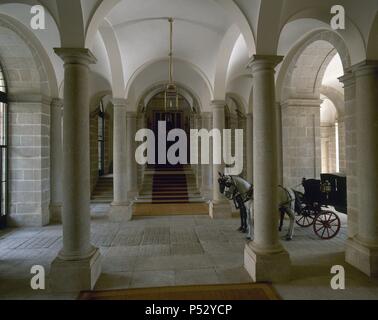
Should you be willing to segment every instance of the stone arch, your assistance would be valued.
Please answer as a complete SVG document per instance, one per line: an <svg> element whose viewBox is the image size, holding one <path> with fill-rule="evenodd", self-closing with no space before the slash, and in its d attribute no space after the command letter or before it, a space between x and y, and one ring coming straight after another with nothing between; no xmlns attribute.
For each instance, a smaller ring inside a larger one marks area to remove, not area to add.
<svg viewBox="0 0 378 320"><path fill-rule="evenodd" d="M315 43L319 41L324 43L328 43L328 47L324 44L322 55L317 54L318 66L316 70L312 70L312 76L313 98L318 98L319 94L318 90L320 89L325 70L333 57L338 53L340 56L344 70L350 68L351 64L351 60L348 49L340 36L334 32L326 30L318 30L311 33L303 40L293 48L285 58L278 75L276 89L277 87L277 99L282 102L290 98L293 93L290 90L290 84L299 61L303 54ZM312 63L314 61L306 61ZM304 83L298 85L304 85Z"/></svg>
<svg viewBox="0 0 378 320"><path fill-rule="evenodd" d="M237 25L232 25L224 37L220 47L217 59L216 70L214 84L214 100L220 99L224 99L226 92L226 85L227 75L230 58L236 42L240 34L240 32L236 26Z"/></svg>
<svg viewBox="0 0 378 320"><path fill-rule="evenodd" d="M378 12L376 15L370 31L369 37L367 45L367 59L376 60L378 60Z"/></svg>
<svg viewBox="0 0 378 320"><path fill-rule="evenodd" d="M344 97L342 93L332 87L323 85L320 89L320 94L325 96L330 100L332 101L336 108L337 112L338 119L343 119L344 117L345 112L344 101Z"/></svg>
<svg viewBox="0 0 378 320"><path fill-rule="evenodd" d="M129 98L130 90L135 81L138 77L140 75L147 69L155 64L162 62L166 62L169 60L165 58L161 59L158 59L150 61L146 63L137 70L130 79L126 86L124 95L127 100ZM210 81L207 77L205 73L197 66L190 62L180 59L175 58L173 62L178 62L183 64L200 76L206 85L209 91L211 98L212 100L214 96L214 91Z"/></svg>
<svg viewBox="0 0 378 320"><path fill-rule="evenodd" d="M8 80L9 93L11 100L15 95L24 94L40 94L49 97L57 97L59 93L56 76L49 57L36 37L18 21L6 15L0 14L0 36L7 37L0 42L4 44L8 43L7 49L0 44L0 56L3 66L4 72ZM9 55L9 46L13 52L17 52L17 56Z"/></svg>
<svg viewBox="0 0 378 320"><path fill-rule="evenodd" d="M165 89L166 82L159 82L145 89L142 93L137 100L137 113L142 113L146 104L144 100L149 97L152 97L161 92ZM179 93L189 102L188 96L190 96L193 101L193 105L189 103L196 113L200 113L203 109L201 101L198 95L194 91L184 84L180 83L181 82L176 82L178 89Z"/></svg>
<svg viewBox="0 0 378 320"><path fill-rule="evenodd" d="M282 110L283 171L284 184L288 186L298 185L303 177L319 179L322 171L322 163L323 133L324 129L321 125L321 90L334 98L339 97L333 90L322 88L322 82L327 68L333 57L338 53L341 59L344 71L352 66L349 51L344 41L337 33L327 30L317 30L312 32L295 46L286 57L280 71L277 81L277 99L281 102ZM338 99L338 110L343 111L342 92L341 97L341 103ZM336 130L334 126L329 130Z"/></svg>
<svg viewBox="0 0 378 320"><path fill-rule="evenodd" d="M247 108L247 103L243 100L245 99L238 94L233 92L228 92L226 95L226 100L227 102L227 98L232 99L238 107L238 111L242 114L246 114L248 109Z"/></svg>

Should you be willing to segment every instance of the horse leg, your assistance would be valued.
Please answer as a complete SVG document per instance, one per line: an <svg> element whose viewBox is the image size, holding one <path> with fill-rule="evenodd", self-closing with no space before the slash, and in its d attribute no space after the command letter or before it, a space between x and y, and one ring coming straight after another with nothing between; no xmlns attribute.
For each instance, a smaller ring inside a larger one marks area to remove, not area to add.
<svg viewBox="0 0 378 320"><path fill-rule="evenodd" d="M284 217L285 215L285 210L282 208L279 209L280 214L280 218L279 231L281 232L283 228Z"/></svg>
<svg viewBox="0 0 378 320"><path fill-rule="evenodd" d="M247 215L247 238L248 240L252 240L253 238L254 218L253 215L253 209L251 203L249 203L249 205L246 211Z"/></svg>
<svg viewBox="0 0 378 320"><path fill-rule="evenodd" d="M246 208L244 204L241 204L240 207L241 209L240 210L242 218L242 221L243 233L247 232L247 215Z"/></svg>
<svg viewBox="0 0 378 320"><path fill-rule="evenodd" d="M295 219L295 212L291 209L293 208L287 207L286 210L286 212L290 220L290 223L287 235L286 236L286 240L288 241L292 240L294 235Z"/></svg>
<svg viewBox="0 0 378 320"><path fill-rule="evenodd" d="M244 227L244 223L243 218L242 208L239 208L241 223L241 225L238 229L239 232L243 232L242 231Z"/></svg>

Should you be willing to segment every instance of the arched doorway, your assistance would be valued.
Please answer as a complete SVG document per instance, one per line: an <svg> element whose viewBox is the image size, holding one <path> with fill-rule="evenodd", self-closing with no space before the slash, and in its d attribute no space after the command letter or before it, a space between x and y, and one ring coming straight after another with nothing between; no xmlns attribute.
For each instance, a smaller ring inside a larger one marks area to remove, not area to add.
<svg viewBox="0 0 378 320"><path fill-rule="evenodd" d="M90 115L90 151L91 173L91 201L97 203L111 203L113 196L113 188L112 190L113 180L112 174L113 172L113 119L113 113L111 101L111 97L107 95L96 101L94 105L93 110Z"/></svg>
<svg viewBox="0 0 378 320"><path fill-rule="evenodd" d="M155 95L149 102L146 109L146 113L148 128L154 132L156 141L156 146L159 146L159 136L162 132L159 132L159 122L165 122L166 133L176 129L183 130L188 138L187 143L187 154L185 163L178 163L176 166L168 163L166 165L159 163L158 150L160 148L155 148L155 161L156 165L163 168L166 167L178 167L189 164L190 160L190 140L191 118L192 110L188 101L181 95L178 96L178 105L175 107L166 107L165 102L164 91ZM160 151L167 153L170 147L178 141L167 141L166 150Z"/></svg>
<svg viewBox="0 0 378 320"><path fill-rule="evenodd" d="M166 103L164 87L159 87L146 93L140 101L138 117L140 121L139 128L148 129L154 133L155 141L155 161L139 167L141 186L139 195L133 205L133 216L168 215L185 215L189 214L208 215L208 205L201 195L198 182L200 174L200 165L190 165L190 129L197 129L201 127L198 102L186 90L179 88L176 103L170 105ZM168 135L172 130L176 130L174 140L170 141Z"/></svg>
<svg viewBox="0 0 378 320"><path fill-rule="evenodd" d="M8 158L8 115L7 104L6 83L2 69L0 64L0 171L1 169L0 176L1 179L0 184L0 228L5 227L6 223L6 217L8 213L8 173L7 175L8 170L7 166Z"/></svg>

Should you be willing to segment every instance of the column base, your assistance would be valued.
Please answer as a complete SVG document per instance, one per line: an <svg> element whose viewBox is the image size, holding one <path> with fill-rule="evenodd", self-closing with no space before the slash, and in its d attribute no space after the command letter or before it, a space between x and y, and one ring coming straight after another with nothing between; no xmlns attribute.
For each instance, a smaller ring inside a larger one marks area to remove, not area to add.
<svg viewBox="0 0 378 320"><path fill-rule="evenodd" d="M49 210L50 208L50 221L54 223L58 223L61 224L62 222L62 204L51 204Z"/></svg>
<svg viewBox="0 0 378 320"><path fill-rule="evenodd" d="M348 239L346 243L346 262L358 269L370 277L378 277L378 246L370 246L362 242L355 238L351 239Z"/></svg>
<svg viewBox="0 0 378 320"><path fill-rule="evenodd" d="M134 201L137 196L138 196L139 192L136 190L131 190L133 191L129 191L128 194L128 198L130 201Z"/></svg>
<svg viewBox="0 0 378 320"><path fill-rule="evenodd" d="M130 221L132 218L132 209L130 203L126 203L120 204L112 203L110 207L109 215L109 219L114 222Z"/></svg>
<svg viewBox="0 0 378 320"><path fill-rule="evenodd" d="M285 249L275 252L269 253L265 253L261 251L253 249L253 242L251 242L245 246L244 255L244 267L252 278L254 282L282 282L290 280L290 276L291 264L289 253Z"/></svg>
<svg viewBox="0 0 378 320"><path fill-rule="evenodd" d="M207 188L201 188L200 190L202 197L208 200L211 200L212 198L212 190L211 190Z"/></svg>
<svg viewBox="0 0 378 320"><path fill-rule="evenodd" d="M223 219L232 218L232 211L231 206L228 200L224 200L226 201L211 201L209 205L209 213L211 218L214 219Z"/></svg>
<svg viewBox="0 0 378 320"><path fill-rule="evenodd" d="M68 260L64 260L58 256L51 264L50 279L50 288L52 292L61 293L65 293L78 292L86 290L92 290L94 287L101 273L101 261L102 261L99 249L96 248L92 255L86 259L70 261Z"/></svg>

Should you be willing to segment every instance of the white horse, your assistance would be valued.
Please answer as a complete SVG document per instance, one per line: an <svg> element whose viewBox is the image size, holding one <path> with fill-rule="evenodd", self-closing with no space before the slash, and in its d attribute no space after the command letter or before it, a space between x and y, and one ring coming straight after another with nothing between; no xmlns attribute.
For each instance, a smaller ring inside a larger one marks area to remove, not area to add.
<svg viewBox="0 0 378 320"><path fill-rule="evenodd" d="M219 181L221 191L228 199L233 200L237 209L240 209L242 225L241 230L247 233L247 239L252 239L253 237L254 218L253 205L253 186L249 182L238 176L225 176L220 174L221 177ZM285 213L289 216L290 221L290 225L286 236L286 240L292 240L294 234L295 216L295 195L293 190L278 186L279 206L279 211L281 216L280 227L280 232L282 229Z"/></svg>

